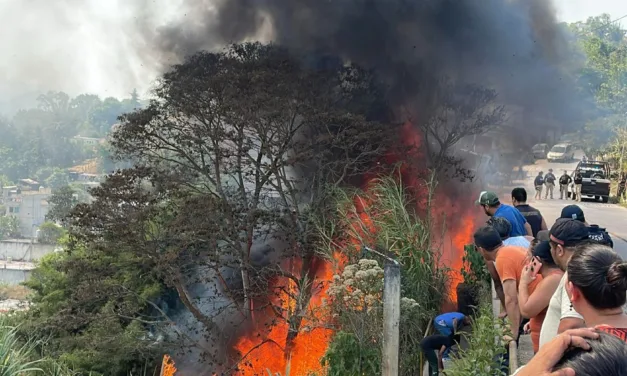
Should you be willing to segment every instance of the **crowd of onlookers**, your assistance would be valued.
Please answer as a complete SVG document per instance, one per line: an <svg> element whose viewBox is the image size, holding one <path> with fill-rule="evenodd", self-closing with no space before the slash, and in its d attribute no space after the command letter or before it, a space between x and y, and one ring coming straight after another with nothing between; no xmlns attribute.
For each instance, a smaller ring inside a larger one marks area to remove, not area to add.
<svg viewBox="0 0 627 376"><path fill-rule="evenodd" d="M519 376L556 375L597 375L610 376L627 374L627 315L624 310L627 299L627 264L613 249L613 241L605 229L588 223L581 208L575 205L564 206L560 217L549 229L540 211L527 204L527 193L524 188L516 188L511 193L512 205L502 204L498 195L492 192L482 192L476 202L489 217L487 224L474 232L474 244L483 257L502 307L501 317L506 317L510 326L504 342L518 341L522 333L530 334L535 355L528 364L514 373ZM457 313L447 313L436 318L436 322L449 328L448 332L426 338L423 349L430 363L430 375L437 375L449 348L458 341L457 328L468 319Z"/></svg>

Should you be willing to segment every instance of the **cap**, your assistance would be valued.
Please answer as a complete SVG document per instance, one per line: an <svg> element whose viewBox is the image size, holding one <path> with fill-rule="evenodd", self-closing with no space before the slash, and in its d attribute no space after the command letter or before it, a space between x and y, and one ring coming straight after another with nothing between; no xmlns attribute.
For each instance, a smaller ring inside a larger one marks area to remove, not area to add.
<svg viewBox="0 0 627 376"><path fill-rule="evenodd" d="M558 244L565 246L574 246L589 238L589 231L586 225L578 220L561 218L556 220L550 231L550 240Z"/></svg>
<svg viewBox="0 0 627 376"><path fill-rule="evenodd" d="M496 229L491 226L483 226L477 230L474 234L474 241L475 245L484 249L488 251L492 251L498 246L502 244L502 241L500 236Z"/></svg>
<svg viewBox="0 0 627 376"><path fill-rule="evenodd" d="M579 206L575 205L568 205L563 208L561 212L560 218L572 219L577 220L585 223L585 219L583 211Z"/></svg>
<svg viewBox="0 0 627 376"><path fill-rule="evenodd" d="M500 201L498 196L496 193L489 191L482 191L479 196L479 198L475 201L475 205L495 205L499 203Z"/></svg>
<svg viewBox="0 0 627 376"><path fill-rule="evenodd" d="M552 172L553 172L553 168L552 170L551 168L547 171Z"/></svg>
<svg viewBox="0 0 627 376"><path fill-rule="evenodd" d="M555 264L555 263L551 254L551 248L550 243L547 239L547 241L542 241L535 246L532 252L533 256L540 258L541 260L545 260L550 262L551 264Z"/></svg>
<svg viewBox="0 0 627 376"><path fill-rule="evenodd" d="M548 241L550 238L549 234L549 230L540 230L536 235L536 239L541 242L544 241Z"/></svg>

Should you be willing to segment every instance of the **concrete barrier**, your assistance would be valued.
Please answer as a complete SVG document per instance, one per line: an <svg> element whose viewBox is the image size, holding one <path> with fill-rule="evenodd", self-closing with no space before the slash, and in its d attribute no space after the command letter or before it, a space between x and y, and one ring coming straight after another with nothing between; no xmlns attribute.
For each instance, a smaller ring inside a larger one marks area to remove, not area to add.
<svg viewBox="0 0 627 376"><path fill-rule="evenodd" d="M17 285L27 280L30 276L32 271L35 267L35 263L26 262L4 261L0 261L0 283L5 283L11 285Z"/></svg>
<svg viewBox="0 0 627 376"><path fill-rule="evenodd" d="M0 259L5 260L21 261L32 262L40 259L47 254L54 252L55 245L37 243L27 239L13 239L9 240L0 241Z"/></svg>

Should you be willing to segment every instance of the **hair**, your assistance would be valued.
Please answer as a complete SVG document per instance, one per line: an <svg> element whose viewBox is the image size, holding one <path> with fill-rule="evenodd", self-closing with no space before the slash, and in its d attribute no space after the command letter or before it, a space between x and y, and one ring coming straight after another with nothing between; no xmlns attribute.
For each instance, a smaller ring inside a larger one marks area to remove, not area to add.
<svg viewBox="0 0 627 376"><path fill-rule="evenodd" d="M558 266L555 262L550 252L550 245L549 241L541 241L534 239L535 244L533 244L532 248L532 252L533 256L538 257L542 262L542 266L545 266L549 268L558 268ZM540 247L549 247L543 252L538 252L535 250L540 250Z"/></svg>
<svg viewBox="0 0 627 376"><path fill-rule="evenodd" d="M474 234L474 239L475 245L480 247L489 252L496 250L500 246L502 245L502 241L498 233L492 226L487 225L478 229Z"/></svg>
<svg viewBox="0 0 627 376"><path fill-rule="evenodd" d="M566 352L554 368L554 371L566 368L571 368L575 371L576 375L597 376L620 376L624 374L627 369L627 343L612 335L604 332L599 332L599 339L587 339L591 349L587 351L580 348L573 348Z"/></svg>
<svg viewBox="0 0 627 376"><path fill-rule="evenodd" d="M501 240L508 238L510 233L512 229L512 225L506 218L500 217L491 217L487 222L487 224L495 229L499 234Z"/></svg>
<svg viewBox="0 0 627 376"><path fill-rule="evenodd" d="M511 195L513 199L519 202L526 202L527 200L527 193L525 189L526 188L518 187L512 190Z"/></svg>
<svg viewBox="0 0 627 376"><path fill-rule="evenodd" d="M578 247L568 264L568 279L575 286L580 289L587 301L596 309L609 309L621 307L627 302L627 263L608 246L595 243L591 243Z"/></svg>

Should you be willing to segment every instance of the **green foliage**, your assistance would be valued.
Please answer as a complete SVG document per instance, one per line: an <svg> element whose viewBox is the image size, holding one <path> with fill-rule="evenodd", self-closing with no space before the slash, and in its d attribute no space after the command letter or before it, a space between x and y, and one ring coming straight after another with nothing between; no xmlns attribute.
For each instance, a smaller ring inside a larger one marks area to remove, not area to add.
<svg viewBox="0 0 627 376"><path fill-rule="evenodd" d="M77 193L71 186L66 185L54 190L52 195L48 200L49 206L49 210L46 216L47 220L60 223L65 226L68 218L72 209L78 204Z"/></svg>
<svg viewBox="0 0 627 376"><path fill-rule="evenodd" d="M440 265L438 258L438 244L430 238L435 229L431 219L427 213L424 220L414 210L417 205L397 177L380 177L374 181L367 192L350 193L346 191L334 191L337 208L335 216L337 225L329 226L326 220L318 226L322 233L320 237L331 252L335 250L333 240L347 237L392 253L403 265L401 269L402 293L400 352L400 371L402 375L419 375L419 344L429 323L441 308L448 286L448 270ZM355 359L345 359L341 356L353 356L357 354L377 354L380 361L380 350L382 321L381 288L380 283L369 282L367 288L358 283L354 266L348 265L341 276L337 276L328 295L337 296L334 290L338 282L347 285L346 298L340 294L340 302L351 302L363 293L363 300L354 306L362 309L336 312L336 320L345 336L338 339L356 347L352 352L333 353L326 360L329 365L337 366L340 373L344 368L362 366L371 368L372 360L368 364ZM346 249L346 255L350 260L360 251L343 245L341 249ZM431 182L425 182L425 191L431 192L434 186ZM368 204L358 209L353 203L367 200ZM377 254L365 254L369 258L378 258ZM358 374L374 374L368 369ZM370 260L359 260L359 267L365 262ZM371 289L379 289L378 295ZM343 281L347 277L350 283ZM332 305L337 305L337 298Z"/></svg>
<svg viewBox="0 0 627 376"><path fill-rule="evenodd" d="M380 346L376 344L369 346L365 346L360 342L355 334L342 331L336 333L329 345L329 348L322 360L322 364L328 367L327 376L351 376L374 375L380 374L381 362L381 357Z"/></svg>
<svg viewBox="0 0 627 376"><path fill-rule="evenodd" d="M39 227L38 238L38 242L45 244L55 244L65 235L65 231L62 227L58 225L53 222L48 221L44 223Z"/></svg>
<svg viewBox="0 0 627 376"><path fill-rule="evenodd" d="M17 217L10 215L2 215L0 218L0 240L11 238L20 238L21 236L19 219Z"/></svg>
<svg viewBox="0 0 627 376"><path fill-rule="evenodd" d="M501 363L502 357L506 351L505 344L499 340L503 334L497 319L493 317L491 303L488 297L488 290L483 290L483 298L480 307L480 315L474 319L472 325L472 332L467 338L468 342L468 346L466 350L461 350L453 360L451 365L446 370L446 376L482 376L486 375L499 376L504 376L508 374L502 370Z"/></svg>
<svg viewBox="0 0 627 376"><path fill-rule="evenodd" d="M136 90L129 99L120 100L113 98L107 98L103 101L98 96L85 94L72 98L62 92L49 92L38 97L38 107L18 111L11 119L6 120L0 117L0 131L3 135L0 139L0 174L6 176L9 181L15 181L22 178L37 178L42 183L46 183L55 188L67 183L62 174L52 172L73 166L87 159L97 157L97 151L92 147L86 147L79 142L73 142L72 137L79 136L103 138L117 121L117 117L141 106Z"/></svg>
<svg viewBox="0 0 627 376"><path fill-rule="evenodd" d="M10 376L33 375L42 371L40 367L41 360L33 360L35 344L30 338L25 341L21 340L15 327L5 325L4 320L0 320L0 376Z"/></svg>
<svg viewBox="0 0 627 376"><path fill-rule="evenodd" d="M491 277L485 265L485 260L474 245L475 244L469 244L464 247L463 266L461 271L465 284L474 285L485 288L489 287L491 282Z"/></svg>
<svg viewBox="0 0 627 376"><path fill-rule="evenodd" d="M151 338L149 331L160 327L160 323L151 312L147 300L155 300L163 292L159 285L141 265L141 260L132 260L126 255L114 255L94 257L85 249L75 246L70 253L56 253L48 255L41 259L29 280L24 284L33 291L31 308L22 317L20 333L24 339L32 336L49 339L37 349L40 353L66 365L75 371L97 375L126 375L129 371L136 372L146 366L153 367L158 363L158 357L163 354L162 344ZM150 326L144 325L149 320L155 323Z"/></svg>

